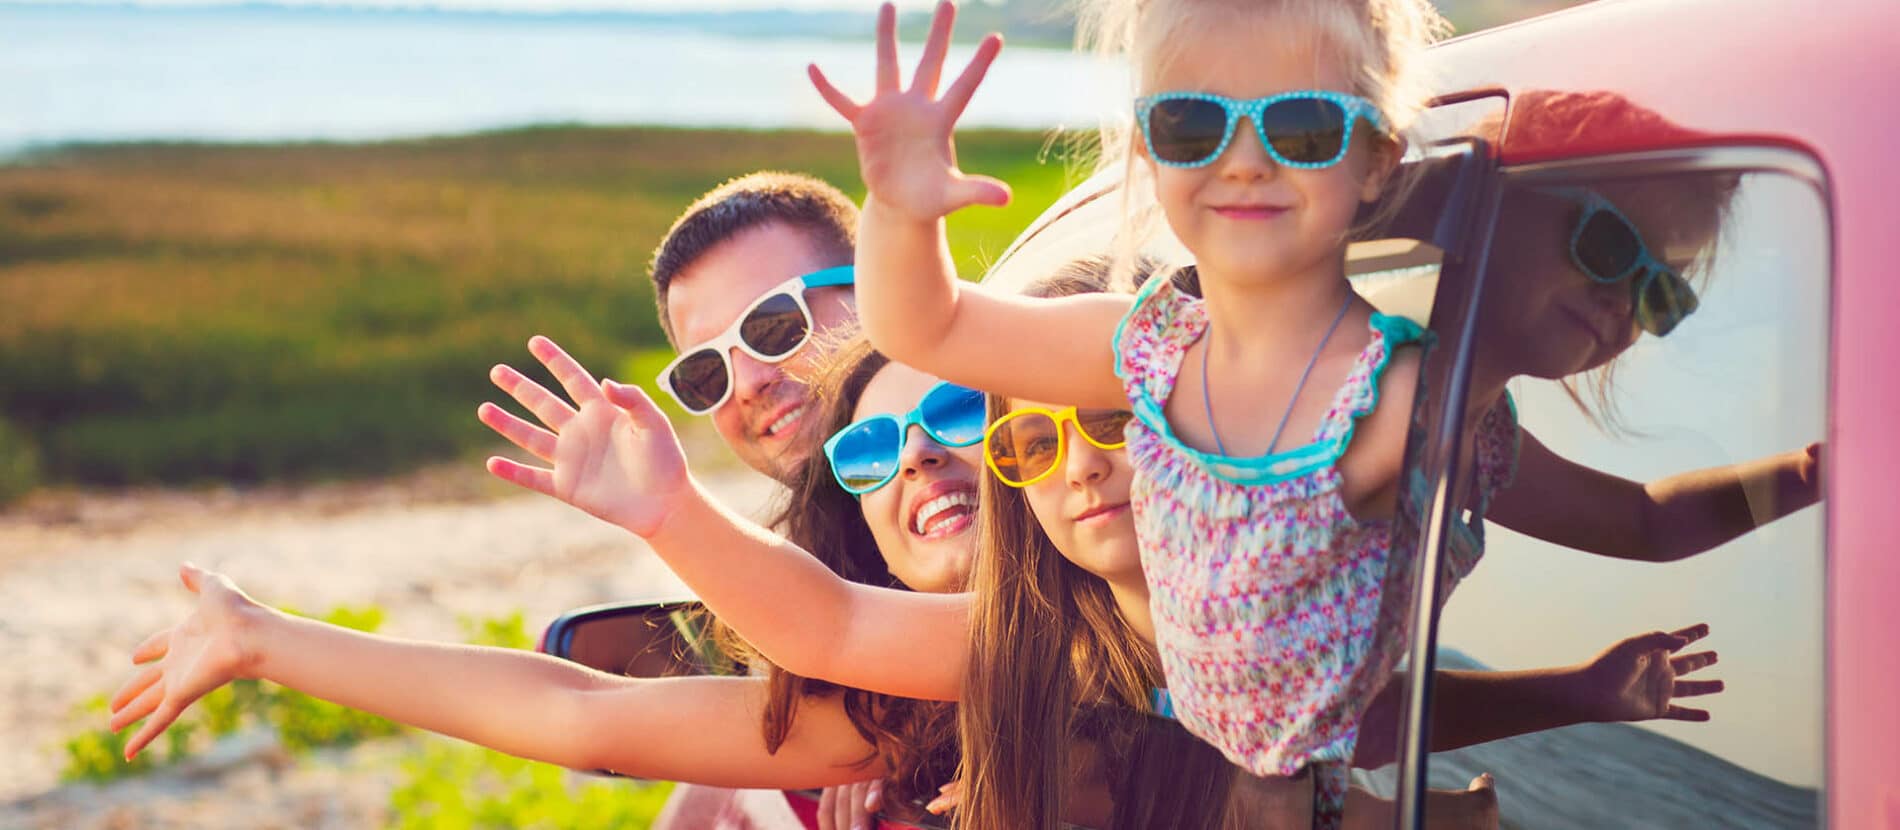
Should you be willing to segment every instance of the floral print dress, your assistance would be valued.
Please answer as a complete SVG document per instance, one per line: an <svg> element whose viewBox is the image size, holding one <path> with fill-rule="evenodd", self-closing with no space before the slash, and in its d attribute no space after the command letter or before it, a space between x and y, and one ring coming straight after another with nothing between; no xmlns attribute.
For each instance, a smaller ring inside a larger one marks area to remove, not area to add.
<svg viewBox="0 0 1900 830"><path fill-rule="evenodd" d="M1345 507L1337 462L1349 446L1357 420L1376 408L1380 379L1394 349L1425 336L1417 323L1374 313L1369 341L1310 442L1296 448L1248 459L1195 451L1177 438L1163 415L1188 347L1205 333L1208 323L1202 303L1159 276L1146 282L1115 335L1116 367L1136 416L1127 427L1128 452L1135 471L1131 498L1160 656L1168 686L1165 702L1183 727L1256 776L1296 776L1309 767L1316 773L1315 824L1337 827L1360 718L1395 667L1404 648L1403 613L1380 612L1388 585L1410 587L1390 569L1391 521L1359 521ZM1505 444L1514 460L1515 423L1495 424L1487 417L1485 430L1509 432L1480 439L1477 446L1480 501L1472 521L1481 523L1483 502L1510 476ZM1468 531L1451 575L1452 582L1468 572L1483 544Z"/></svg>

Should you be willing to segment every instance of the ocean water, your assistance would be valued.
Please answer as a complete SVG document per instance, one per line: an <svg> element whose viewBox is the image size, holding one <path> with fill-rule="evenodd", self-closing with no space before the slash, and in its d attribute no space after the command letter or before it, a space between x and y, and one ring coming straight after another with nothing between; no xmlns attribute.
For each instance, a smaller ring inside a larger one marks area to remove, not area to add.
<svg viewBox="0 0 1900 830"><path fill-rule="evenodd" d="M537 122L845 129L810 86L804 65L816 61L845 90L862 94L871 87L873 58L871 42L809 36L731 35L694 27L595 15L522 15L264 8L156 9L0 5L0 153L54 142L156 139L239 140L354 140L468 132ZM1098 59L1056 49L1006 48L961 122L967 126L1090 127L1126 106L1125 72ZM954 69L970 52L952 49Z"/></svg>

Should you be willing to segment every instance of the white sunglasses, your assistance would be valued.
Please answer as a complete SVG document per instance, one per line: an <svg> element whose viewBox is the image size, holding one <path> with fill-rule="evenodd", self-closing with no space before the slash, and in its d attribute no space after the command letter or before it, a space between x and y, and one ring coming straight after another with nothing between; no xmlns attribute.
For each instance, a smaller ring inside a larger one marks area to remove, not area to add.
<svg viewBox="0 0 1900 830"><path fill-rule="evenodd" d="M854 284L854 267L842 266L813 272L788 280L762 295L743 311L729 328L709 340L683 351L659 375L656 382L681 406L694 415L710 413L730 399L735 382L729 352L733 347L766 364L786 361L808 342L814 325L811 310L803 296L805 289Z"/></svg>

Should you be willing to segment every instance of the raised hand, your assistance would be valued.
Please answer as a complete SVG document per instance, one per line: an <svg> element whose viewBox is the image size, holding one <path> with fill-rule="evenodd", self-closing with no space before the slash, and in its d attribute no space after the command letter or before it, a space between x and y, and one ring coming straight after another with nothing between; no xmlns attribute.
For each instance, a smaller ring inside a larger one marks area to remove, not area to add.
<svg viewBox="0 0 1900 830"><path fill-rule="evenodd" d="M529 340L529 350L548 368L579 409L510 367L499 364L491 370L491 380L543 423L538 427L490 402L480 405L478 419L522 449L552 466L544 469L500 457L488 458L487 469L497 477L561 500L643 537L652 535L690 487L684 454L668 420L640 389L610 381L599 382L549 338L537 336Z"/></svg>
<svg viewBox="0 0 1900 830"><path fill-rule="evenodd" d="M169 727L191 703L230 681L249 676L255 659L244 641L248 626L245 616L262 609L225 576L186 563L180 567L180 578L186 588L198 596L198 605L184 621L151 636L133 650L132 661L142 667L109 700L109 728L116 732L143 718L148 718L142 728L125 744L124 755L128 761Z"/></svg>
<svg viewBox="0 0 1900 830"><path fill-rule="evenodd" d="M1683 680L1678 678L1717 663L1717 656L1713 650L1680 656L1674 653L1709 634L1709 625L1700 624L1672 632L1656 632L1630 637L1609 647L1585 667L1584 704L1590 721L1635 721L1653 719L1709 721L1709 711L1677 705L1675 699L1719 693L1725 688L1721 680Z"/></svg>
<svg viewBox="0 0 1900 830"><path fill-rule="evenodd" d="M1002 46L1001 35L991 34L980 43L972 60L939 99L936 94L955 18L955 4L946 0L937 7L923 53L909 88L901 88L897 54L894 5L882 4L877 21L877 63L875 95L860 104L835 87L814 64L807 70L816 89L835 110L852 124L868 198L921 221L932 221L970 204L1004 205L1009 201L1009 187L994 178L965 175L958 169L952 137L953 127Z"/></svg>

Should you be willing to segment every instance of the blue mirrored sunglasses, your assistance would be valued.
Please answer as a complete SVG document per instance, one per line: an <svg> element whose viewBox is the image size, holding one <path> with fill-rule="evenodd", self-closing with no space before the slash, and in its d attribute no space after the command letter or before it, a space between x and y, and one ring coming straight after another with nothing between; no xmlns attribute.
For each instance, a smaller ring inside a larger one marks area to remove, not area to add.
<svg viewBox="0 0 1900 830"><path fill-rule="evenodd" d="M829 438L822 446L838 484L849 493L860 496L887 485L897 474L911 425L919 426L929 438L945 447L963 447L979 443L983 438L987 415L984 396L981 392L946 382L939 382L922 397L916 407L903 415L880 414L852 423Z"/></svg>

